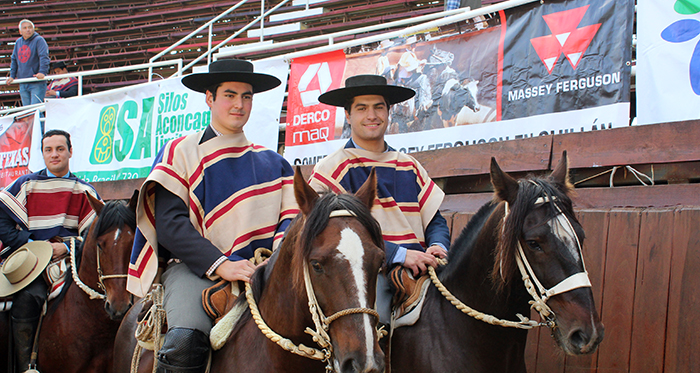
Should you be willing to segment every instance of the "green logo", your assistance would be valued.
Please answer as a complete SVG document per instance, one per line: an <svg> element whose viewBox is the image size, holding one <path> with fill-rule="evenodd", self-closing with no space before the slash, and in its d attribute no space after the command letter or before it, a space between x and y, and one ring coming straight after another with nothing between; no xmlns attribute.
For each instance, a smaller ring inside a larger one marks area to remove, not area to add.
<svg viewBox="0 0 700 373"><path fill-rule="evenodd" d="M113 155L113 141L118 105L110 105L103 108L100 117L99 123L89 161L92 164L103 164L111 162Z"/></svg>

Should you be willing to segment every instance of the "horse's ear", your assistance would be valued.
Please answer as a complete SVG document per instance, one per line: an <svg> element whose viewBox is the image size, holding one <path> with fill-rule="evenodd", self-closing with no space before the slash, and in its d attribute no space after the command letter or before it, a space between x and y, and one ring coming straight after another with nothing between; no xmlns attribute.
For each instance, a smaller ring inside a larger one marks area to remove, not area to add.
<svg viewBox="0 0 700 373"><path fill-rule="evenodd" d="M91 194L89 192L85 191L84 193L91 207L96 213L98 215L100 214L102 209L104 206L104 202L103 202L96 198Z"/></svg>
<svg viewBox="0 0 700 373"><path fill-rule="evenodd" d="M518 191L519 186L517 181L502 170L496 161L494 157L491 158L490 172L491 182L494 188L494 192L498 198L511 204L515 201Z"/></svg>
<svg viewBox="0 0 700 373"><path fill-rule="evenodd" d="M127 205L131 210L135 212L137 207L138 202L139 190L137 189L135 189Z"/></svg>
<svg viewBox="0 0 700 373"><path fill-rule="evenodd" d="M295 170L294 181L294 192L297 203L303 215L308 216L319 197L318 193L305 181L301 171L301 167L297 166Z"/></svg>
<svg viewBox="0 0 700 373"><path fill-rule="evenodd" d="M371 210L371 209L374 204L376 196L376 186L377 188L376 172L374 167L372 167L369 177L367 179L355 195L358 198Z"/></svg>
<svg viewBox="0 0 700 373"><path fill-rule="evenodd" d="M566 193L574 189L574 188L570 181L569 177L568 160L567 151L563 151L562 157L557 165L553 171L550 175L550 177L559 188L561 190Z"/></svg>

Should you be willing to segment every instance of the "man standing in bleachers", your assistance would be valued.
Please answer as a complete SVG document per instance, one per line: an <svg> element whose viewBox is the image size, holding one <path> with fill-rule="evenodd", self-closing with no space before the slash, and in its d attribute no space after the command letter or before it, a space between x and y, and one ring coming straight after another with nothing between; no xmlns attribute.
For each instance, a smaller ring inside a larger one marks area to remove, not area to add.
<svg viewBox="0 0 700 373"><path fill-rule="evenodd" d="M44 38L39 35L35 32L34 25L29 19L24 19L19 22L19 28L21 37L17 39L11 58L11 69L10 74L6 81L7 85L11 84L15 79L21 79L34 77L38 79L43 79L48 74L50 61L49 56L48 46ZM20 94L23 106L42 103L44 99L47 85L46 81L20 83Z"/></svg>
<svg viewBox="0 0 700 373"><path fill-rule="evenodd" d="M56 79L52 81L46 93L46 98L66 98L76 96L78 92L78 79L75 77L64 77L66 78ZM63 61L59 61L51 63L50 68L51 74L56 75L69 74L66 65Z"/></svg>

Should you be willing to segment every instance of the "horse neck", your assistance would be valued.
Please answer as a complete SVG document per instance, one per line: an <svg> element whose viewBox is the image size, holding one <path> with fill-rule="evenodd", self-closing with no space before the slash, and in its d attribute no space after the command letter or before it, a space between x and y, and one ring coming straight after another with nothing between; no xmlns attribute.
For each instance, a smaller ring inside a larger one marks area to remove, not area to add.
<svg viewBox="0 0 700 373"><path fill-rule="evenodd" d="M526 293L524 287L518 276L514 276L512 281L500 291L498 291L492 276L495 259L495 251L500 234L493 232L499 232L504 213L504 208L501 204L496 206L479 231L471 249L471 255L462 255L459 262L449 264L461 268L465 268L465 270L454 271L449 278L443 280L447 288L458 298L476 310L501 317L515 318L515 309L522 308L522 295Z"/></svg>

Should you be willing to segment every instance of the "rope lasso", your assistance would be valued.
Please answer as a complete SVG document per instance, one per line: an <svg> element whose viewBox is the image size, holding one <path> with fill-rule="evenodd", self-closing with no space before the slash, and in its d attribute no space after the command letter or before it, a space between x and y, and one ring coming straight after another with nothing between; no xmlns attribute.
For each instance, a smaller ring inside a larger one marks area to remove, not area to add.
<svg viewBox="0 0 700 373"><path fill-rule="evenodd" d="M75 244L76 238L71 236L70 241L71 247L70 251L71 263L71 271L72 277L77 286L82 290L92 299L96 299L105 300L106 296L97 292L81 281L77 272L77 268L75 255ZM99 261L98 264L99 267Z"/></svg>
<svg viewBox="0 0 700 373"><path fill-rule="evenodd" d="M161 331L166 317L166 313L163 304L163 288L161 284L155 284L153 289L149 292L143 300L143 302L150 300L154 303L140 323L138 321L134 336L138 342L132 355L131 368L131 373L137 373L143 349L143 344L148 344L152 343L154 354L161 349ZM153 368L152 372L156 373L158 361L154 356L153 363Z"/></svg>
<svg viewBox="0 0 700 373"><path fill-rule="evenodd" d="M500 319L494 316L477 311L471 308L462 302L453 295L451 293L438 278L434 268L432 266L428 266L428 272L432 282L444 297L460 311L476 319L493 325L505 327L511 327L521 329L530 329L544 325L546 325L530 319L520 314L515 314L520 320L519 322ZM438 260L441 265L446 265L446 260Z"/></svg>

